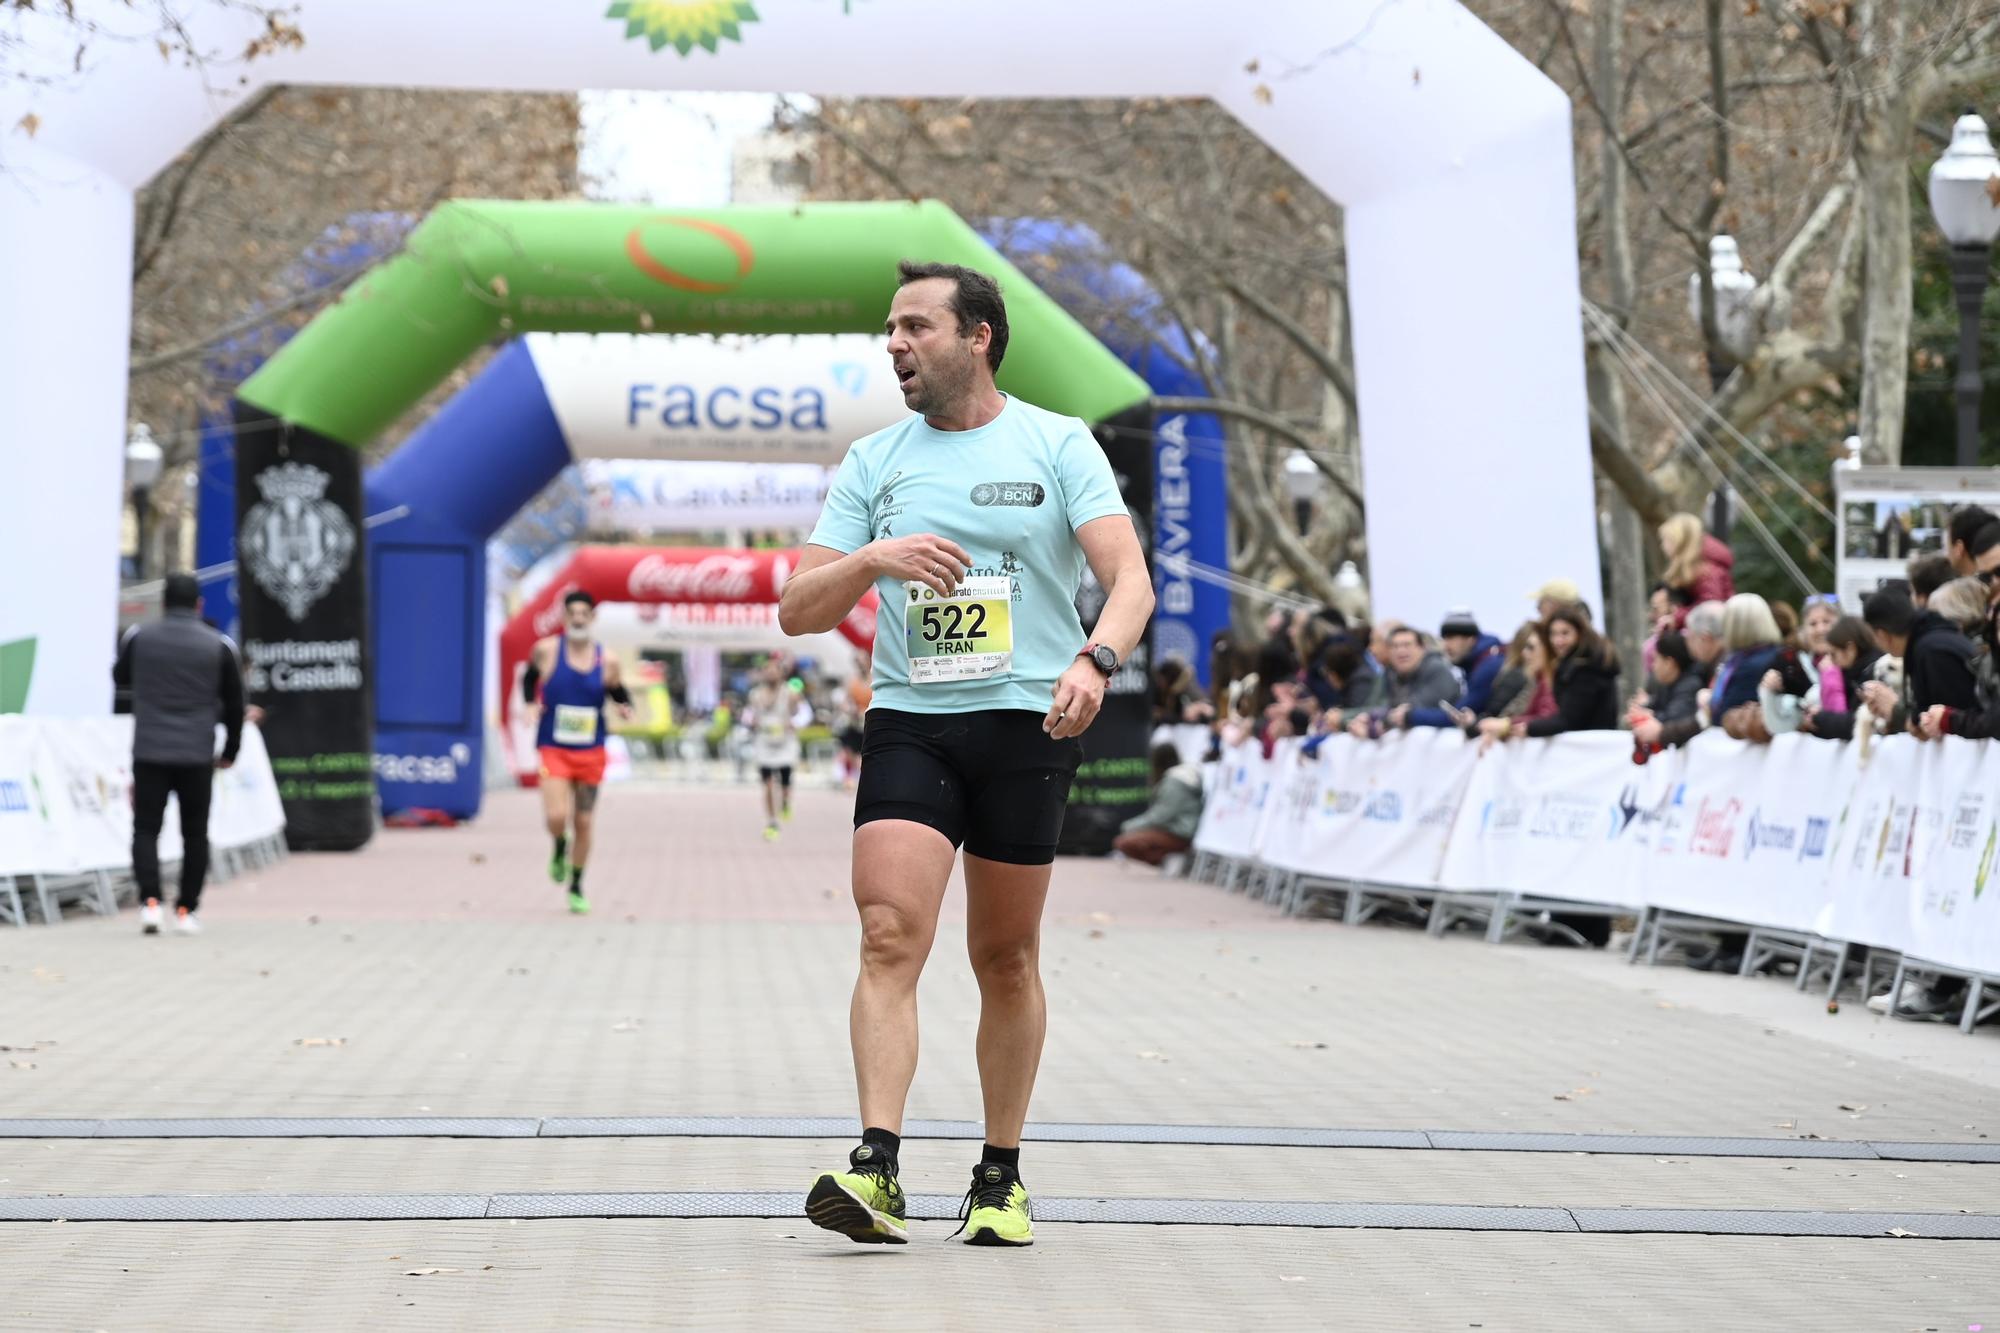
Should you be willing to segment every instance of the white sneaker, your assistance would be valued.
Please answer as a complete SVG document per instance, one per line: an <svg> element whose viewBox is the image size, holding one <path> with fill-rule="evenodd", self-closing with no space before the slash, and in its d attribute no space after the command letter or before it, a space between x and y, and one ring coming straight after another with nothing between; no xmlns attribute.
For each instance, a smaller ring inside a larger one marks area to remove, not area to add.
<svg viewBox="0 0 2000 1333"><path fill-rule="evenodd" d="M163 922L162 910L157 899L147 899L142 906L140 917L142 925L142 934L155 935L159 933Z"/></svg>
<svg viewBox="0 0 2000 1333"><path fill-rule="evenodd" d="M1906 980L1903 984L1900 1001L1895 1007L1899 1009L1907 1009L1913 1007L1919 999L1924 998L1927 994L1926 987L1913 980ZM1889 1014L1891 1007L1892 993L1887 992L1869 998L1865 1005L1870 1011L1880 1014Z"/></svg>
<svg viewBox="0 0 2000 1333"><path fill-rule="evenodd" d="M201 926L197 916L186 909L177 909L174 927L176 933L183 935L195 935L201 933Z"/></svg>

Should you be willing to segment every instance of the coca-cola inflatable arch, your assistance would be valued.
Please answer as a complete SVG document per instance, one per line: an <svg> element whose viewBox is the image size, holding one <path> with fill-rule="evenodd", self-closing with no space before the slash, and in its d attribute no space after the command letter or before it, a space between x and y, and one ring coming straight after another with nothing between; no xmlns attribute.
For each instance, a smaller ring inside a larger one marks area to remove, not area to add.
<svg viewBox="0 0 2000 1333"><path fill-rule="evenodd" d="M561 630L563 600L575 591L585 591L598 601L658 604L735 604L776 602L801 553L796 550L752 550L678 547L588 546L579 548L565 568L515 614L500 635L500 673L502 718L510 717L530 651L538 640ZM872 648L878 597L872 588L837 630L857 647Z"/></svg>

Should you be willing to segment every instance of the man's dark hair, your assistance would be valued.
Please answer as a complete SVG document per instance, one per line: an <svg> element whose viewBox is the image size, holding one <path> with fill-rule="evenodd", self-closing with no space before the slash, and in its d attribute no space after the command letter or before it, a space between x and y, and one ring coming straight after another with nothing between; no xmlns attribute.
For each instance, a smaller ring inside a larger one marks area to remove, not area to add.
<svg viewBox="0 0 2000 1333"><path fill-rule="evenodd" d="M1343 686L1364 668L1364 644L1344 634L1330 639L1321 651L1318 662L1320 673L1337 679Z"/></svg>
<svg viewBox="0 0 2000 1333"><path fill-rule="evenodd" d="M1683 673L1691 671L1693 661L1691 653L1682 634L1676 631L1669 630L1659 634L1655 642L1655 660L1662 658L1675 662Z"/></svg>
<svg viewBox="0 0 2000 1333"><path fill-rule="evenodd" d="M1392 643L1397 639L1406 635L1416 639L1421 645L1422 639L1421 632L1413 627L1406 625L1401 625L1392 630L1388 636L1387 642Z"/></svg>
<svg viewBox="0 0 2000 1333"><path fill-rule="evenodd" d="M1922 597L1926 599L1946 583L1957 577L1949 559L1942 555L1927 555L1912 561L1908 568L1908 579L1912 597Z"/></svg>
<svg viewBox="0 0 2000 1333"><path fill-rule="evenodd" d="M176 572L167 575L163 582L163 606L168 609L193 609L198 605L200 598L199 584L193 574L185 572Z"/></svg>
<svg viewBox="0 0 2000 1333"><path fill-rule="evenodd" d="M566 612L570 605L580 602L594 609L597 604L597 599L588 591L581 589L573 589L563 597L563 606Z"/></svg>
<svg viewBox="0 0 2000 1333"><path fill-rule="evenodd" d="M1884 589L1865 599L1863 619L1868 628L1879 633L1885 632L1905 638L1916 621L1920 613L1909 595L1897 589Z"/></svg>
<svg viewBox="0 0 2000 1333"><path fill-rule="evenodd" d="M959 335L970 337L981 322L987 324L992 332L986 356L990 370L997 373L1003 360L1009 337L1007 314L999 286L993 278L961 265L936 262L920 262L905 260L898 265L898 287L929 279L947 279L955 286L948 306L957 318Z"/></svg>
<svg viewBox="0 0 2000 1333"><path fill-rule="evenodd" d="M2000 521L1992 512L1979 505L1970 505L1956 510L1950 518L1947 530L1948 543L1955 542L1965 546L1970 550L1976 537L1989 525Z"/></svg>
<svg viewBox="0 0 2000 1333"><path fill-rule="evenodd" d="M1975 559L1982 557L1995 547L2000 545L2000 519L1993 519L1982 525L1966 543L1969 554Z"/></svg>

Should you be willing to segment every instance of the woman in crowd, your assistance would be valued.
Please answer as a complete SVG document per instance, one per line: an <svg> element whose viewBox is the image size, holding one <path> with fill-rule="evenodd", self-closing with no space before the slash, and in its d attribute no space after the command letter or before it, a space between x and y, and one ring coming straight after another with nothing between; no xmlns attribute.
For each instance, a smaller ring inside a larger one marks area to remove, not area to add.
<svg viewBox="0 0 2000 1333"><path fill-rule="evenodd" d="M1758 594L1733 595L1724 606L1724 659L1716 671L1709 707L1710 716L1718 726L1734 709L1759 705L1764 674L1775 667L1780 671L1784 693L1804 695L1812 684L1794 654L1787 655L1782 642L1783 636L1768 603Z"/></svg>
<svg viewBox="0 0 2000 1333"><path fill-rule="evenodd" d="M1837 598L1830 594L1814 593L1806 599L1800 630L1801 644L1816 662L1829 654L1830 649L1826 634L1841 617Z"/></svg>
<svg viewBox="0 0 2000 1333"><path fill-rule="evenodd" d="M1687 608L1708 601L1726 601L1734 594L1733 555L1727 545L1707 534L1701 520L1691 513L1678 513L1668 518L1658 531L1661 547L1667 563L1663 580L1670 592L1670 599L1676 603L1673 628L1684 626Z"/></svg>
<svg viewBox="0 0 2000 1333"><path fill-rule="evenodd" d="M1203 723L1213 719L1214 708L1202 694L1189 663L1172 658L1157 670L1155 684L1155 725L1171 726Z"/></svg>
<svg viewBox="0 0 2000 1333"><path fill-rule="evenodd" d="M1556 708L1553 690L1554 653L1549 649L1546 629L1540 621L1528 621L1521 626L1510 644L1501 673L1496 679L1485 713L1467 725L1468 734L1478 734L1478 722L1494 718L1514 719L1521 724L1554 714Z"/></svg>
<svg viewBox="0 0 2000 1333"><path fill-rule="evenodd" d="M1877 667L1885 656L1873 634L1859 617L1842 616L1827 631L1827 659L1837 670L1841 679L1839 708L1830 703L1830 692L1822 682L1820 709L1809 710L1800 729L1822 739L1848 740L1854 737L1855 714L1861 709L1862 685L1877 678Z"/></svg>
<svg viewBox="0 0 2000 1333"><path fill-rule="evenodd" d="M1203 804L1202 774L1198 763L1182 763L1176 747L1167 742L1154 746L1150 755L1153 795L1148 809L1123 824L1113 849L1134 860L1158 867L1169 855L1188 852L1199 823Z"/></svg>
<svg viewBox="0 0 2000 1333"><path fill-rule="evenodd" d="M1556 610L1544 625L1548 648L1555 658L1552 686L1555 713L1524 723L1505 717L1490 718L1478 724L1482 735L1502 739L1520 735L1543 737L1573 731L1617 729L1618 721L1618 666L1615 651L1599 637L1584 609L1573 606Z"/></svg>

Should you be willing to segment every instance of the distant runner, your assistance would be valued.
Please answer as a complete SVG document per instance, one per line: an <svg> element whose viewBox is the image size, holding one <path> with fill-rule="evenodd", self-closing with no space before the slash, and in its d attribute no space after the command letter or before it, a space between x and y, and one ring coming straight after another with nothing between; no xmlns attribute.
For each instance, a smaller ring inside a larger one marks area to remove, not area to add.
<svg viewBox="0 0 2000 1333"><path fill-rule="evenodd" d="M533 648L522 686L529 720L535 722L540 760L540 784L547 826L554 842L548 875L558 885L568 882L568 909L579 916L590 911L582 883L591 847L595 808L606 765L604 705L607 698L617 704L624 721L634 716L630 694L622 682L618 658L593 640L596 599L580 589L564 597L565 634L542 639Z"/></svg>
<svg viewBox="0 0 2000 1333"><path fill-rule="evenodd" d="M754 758L758 767L767 819L764 837L771 842L780 837L780 820L790 821L794 770L803 759L799 731L811 724L814 712L802 693L790 688L782 661L774 655L761 669L759 681L750 691L746 705L746 721L752 733Z"/></svg>

